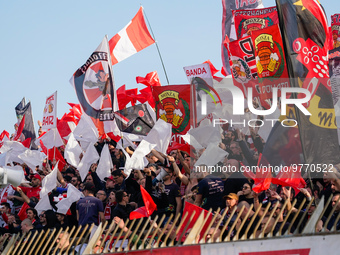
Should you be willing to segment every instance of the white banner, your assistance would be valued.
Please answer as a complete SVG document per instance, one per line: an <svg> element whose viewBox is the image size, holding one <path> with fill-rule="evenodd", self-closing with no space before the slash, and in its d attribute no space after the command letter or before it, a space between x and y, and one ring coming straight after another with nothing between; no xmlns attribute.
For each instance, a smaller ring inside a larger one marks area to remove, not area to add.
<svg viewBox="0 0 340 255"><path fill-rule="evenodd" d="M46 98L46 101L43 113L42 130L45 131L46 131L54 127L56 127L57 123L57 91L50 96Z"/></svg>
<svg viewBox="0 0 340 255"><path fill-rule="evenodd" d="M204 63L202 64L184 67L183 68L187 77L189 83L192 83L192 79L198 77L204 80L208 85L213 86L213 84L211 72L210 67L208 63Z"/></svg>

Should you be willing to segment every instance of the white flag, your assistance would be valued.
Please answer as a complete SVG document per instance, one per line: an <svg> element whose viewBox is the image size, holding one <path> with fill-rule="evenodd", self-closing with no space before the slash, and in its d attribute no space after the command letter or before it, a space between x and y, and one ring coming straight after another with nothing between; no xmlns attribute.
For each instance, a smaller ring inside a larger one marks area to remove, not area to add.
<svg viewBox="0 0 340 255"><path fill-rule="evenodd" d="M159 119L150 131L144 140L152 144L156 145L155 148L156 150L165 154L170 142L171 137L172 133L172 125L168 123L161 119Z"/></svg>
<svg viewBox="0 0 340 255"><path fill-rule="evenodd" d="M77 168L81 177L81 179L83 182L90 168L91 164L95 163L98 161L99 157L99 155L96 149L92 143L91 145L89 145L80 162Z"/></svg>
<svg viewBox="0 0 340 255"><path fill-rule="evenodd" d="M72 203L77 201L82 197L84 197L83 193L81 192L71 184L68 184L67 195L67 197L58 202L56 206L58 208L57 212L59 213L66 214L72 204Z"/></svg>
<svg viewBox="0 0 340 255"><path fill-rule="evenodd" d="M46 176L45 177L42 181L42 188L40 192L40 197L42 197L46 195L54 189L57 185L57 177L58 165L59 161L58 161L54 168L52 172L51 172Z"/></svg>
<svg viewBox="0 0 340 255"><path fill-rule="evenodd" d="M205 148L206 148L211 144L216 144L218 145L221 141L221 134L219 130L219 127L214 127L211 125L208 125L204 126L200 126L194 129L189 130L188 133L195 138L198 143Z"/></svg>
<svg viewBox="0 0 340 255"><path fill-rule="evenodd" d="M36 166L39 166L39 169L42 169L42 164L46 156L44 153L40 152L41 151L27 149L27 150L19 155L18 156L34 173L36 172L35 170Z"/></svg>
<svg viewBox="0 0 340 255"><path fill-rule="evenodd" d="M68 163L75 167L77 167L79 164L80 160L80 156L82 152L82 150L80 146L74 136L73 133L70 133L66 147L64 152L64 156Z"/></svg>
<svg viewBox="0 0 340 255"><path fill-rule="evenodd" d="M34 208L37 210L38 214L41 214L43 210L44 211L51 209L52 209L52 207L49 200L48 194L46 194L42 197L40 197L40 199L38 203L36 204Z"/></svg>
<svg viewBox="0 0 340 255"><path fill-rule="evenodd" d="M105 144L101 152L100 160L96 170L96 172L99 178L104 181L104 178L110 176L111 174L111 170L113 167L112 159L110 153L109 149L108 144Z"/></svg>
<svg viewBox="0 0 340 255"><path fill-rule="evenodd" d="M159 119L144 140L143 139L134 152L131 157L126 157L126 160L124 172L128 175L130 175L132 169L137 169L142 170L145 166L145 162L144 158L153 148L163 153L166 153L171 137L172 132L171 128L172 128L171 124L167 123L161 119Z"/></svg>
<svg viewBox="0 0 340 255"><path fill-rule="evenodd" d="M74 128L73 134L76 140L80 141L82 149L86 150L89 145L92 144L96 143L98 141L98 137L99 135L96 127L90 117L85 114L82 114L81 118L78 124L75 129Z"/></svg>
<svg viewBox="0 0 340 255"><path fill-rule="evenodd" d="M225 157L228 155L228 152L220 148L218 144L209 144L205 151L203 153L199 158L195 164L195 166L203 165L210 166L214 166Z"/></svg>
<svg viewBox="0 0 340 255"><path fill-rule="evenodd" d="M41 137L36 139L36 144L39 144L39 140L41 140L46 148L48 149L52 149L54 147L59 147L64 145L64 143L57 129L58 128L52 128Z"/></svg>

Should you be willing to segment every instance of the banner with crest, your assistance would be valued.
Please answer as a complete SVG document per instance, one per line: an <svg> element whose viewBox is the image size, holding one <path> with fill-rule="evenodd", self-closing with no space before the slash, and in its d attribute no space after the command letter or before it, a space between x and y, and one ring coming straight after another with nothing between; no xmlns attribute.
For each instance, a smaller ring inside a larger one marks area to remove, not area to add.
<svg viewBox="0 0 340 255"><path fill-rule="evenodd" d="M191 96L192 92L191 89L192 85L170 85L168 86L153 86L152 89L153 96L156 103L156 113L157 119L161 118L168 123L172 123L172 131L173 135L171 141L175 141L183 144L179 135L185 135L189 129L193 119L191 114Z"/></svg>
<svg viewBox="0 0 340 255"><path fill-rule="evenodd" d="M272 98L273 94L272 92L273 88L278 88L278 97L282 96L281 95L280 89L284 87L290 87L288 79L288 74L286 66L282 40L280 30L278 24L259 30L253 31L251 36L255 50L257 72L258 76L259 88L260 97L262 106L267 109L271 108L272 102Z"/></svg>
<svg viewBox="0 0 340 255"><path fill-rule="evenodd" d="M235 27L237 38L238 39L251 35L252 31L260 30L273 25L278 24L278 16L276 7L271 7L267 8L256 9L244 10L233 10L232 12L235 23Z"/></svg>

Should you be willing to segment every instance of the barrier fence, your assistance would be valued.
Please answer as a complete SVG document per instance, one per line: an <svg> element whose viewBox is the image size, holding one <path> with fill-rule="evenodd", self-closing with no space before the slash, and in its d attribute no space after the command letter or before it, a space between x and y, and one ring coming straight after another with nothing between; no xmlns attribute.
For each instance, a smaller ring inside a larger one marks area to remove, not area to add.
<svg viewBox="0 0 340 255"><path fill-rule="evenodd" d="M303 200L297 209L295 199L289 209L287 200L283 205L278 202L272 205L269 201L266 206L261 205L253 211L253 204L250 208L240 207L230 210L226 208L221 215L219 208L213 215L201 212L198 218L193 222L195 212L189 214L166 217L164 213L161 217L156 216L153 220L146 218L128 220L124 223L121 219L117 224L113 221L110 225L106 223L98 226L93 225L82 226L63 229L52 229L37 231L30 231L26 234L5 234L1 237L0 246L1 254L23 254L27 255L48 254L86 254L123 253L134 251L145 252L154 251L158 248L168 247L162 250L164 254L170 253L179 249L186 250L188 254L192 254L197 244L202 245L225 243L231 243L236 244L242 240L275 240L284 237L292 238L310 235L336 234L340 215L333 204L332 210L327 218L323 217L328 206L332 202L332 195L325 204L322 198L312 214L307 215L314 201ZM322 217L323 221L323 226L319 225ZM340 196L335 203L340 201ZM248 217L253 213L252 218Z"/></svg>

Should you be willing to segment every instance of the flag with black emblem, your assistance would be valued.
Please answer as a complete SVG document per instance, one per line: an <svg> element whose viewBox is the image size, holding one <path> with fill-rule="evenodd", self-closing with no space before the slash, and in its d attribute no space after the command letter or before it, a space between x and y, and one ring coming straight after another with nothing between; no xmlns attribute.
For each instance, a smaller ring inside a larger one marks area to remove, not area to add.
<svg viewBox="0 0 340 255"><path fill-rule="evenodd" d="M309 111L311 115L306 115L298 109L295 110L305 163L316 166L319 164L335 164L339 162L339 148L337 136L337 128L335 120L335 113L333 105L331 87L329 81L328 59L327 57L329 44L328 41L328 29L327 18L321 5L317 0L276 0L281 31L285 50L288 71L291 87L308 89L311 94L311 99L303 105ZM293 96L299 98L306 97L301 93Z"/></svg>

